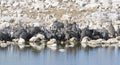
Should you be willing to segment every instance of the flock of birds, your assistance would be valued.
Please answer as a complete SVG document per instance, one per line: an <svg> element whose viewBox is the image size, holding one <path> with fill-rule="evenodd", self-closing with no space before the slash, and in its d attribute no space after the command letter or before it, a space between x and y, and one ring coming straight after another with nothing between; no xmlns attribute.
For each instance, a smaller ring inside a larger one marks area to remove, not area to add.
<svg viewBox="0 0 120 65"><path fill-rule="evenodd" d="M68 40L73 37L74 37L79 41L80 41L86 36L92 39L97 39L101 38L106 40L112 37L114 37L120 35L120 30L119 26L117 31L116 32L112 24L111 23L109 29L104 28L102 29L89 29L89 26L86 27L82 29L80 28L79 27L76 22L70 23L66 22L68 23L64 24L63 23L58 21L59 20L57 20L53 22L52 26L48 29L44 26L35 27L33 26L24 26L20 25L16 27L8 27L4 28L1 30L0 31L0 40L5 42L10 41L12 41L14 39L18 39L22 38L23 39L27 42L29 42L30 38L31 38L36 35L39 34L41 34L45 36L45 40L49 41L49 40L53 38L59 41L64 41Z"/></svg>

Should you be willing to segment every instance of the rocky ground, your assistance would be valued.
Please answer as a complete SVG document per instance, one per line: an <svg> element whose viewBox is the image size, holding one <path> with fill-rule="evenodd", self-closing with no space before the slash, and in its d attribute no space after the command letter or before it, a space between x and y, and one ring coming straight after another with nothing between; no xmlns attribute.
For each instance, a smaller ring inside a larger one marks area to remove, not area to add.
<svg viewBox="0 0 120 65"><path fill-rule="evenodd" d="M112 23L115 29L116 32L120 23L120 1L118 0L0 0L0 29L2 29L8 27L16 27L19 25L26 25L35 26L39 26L43 25L48 28L52 25L50 24L56 20L58 20L63 23L66 24L66 20L67 21L70 23L76 22L80 29L82 29L86 27L87 26L89 26L90 29L102 29L103 27L106 28L108 23ZM114 41L107 40L109 41L105 41L101 39L99 42L97 40L93 40L88 43L86 43L84 44L85 41L81 41L84 43L82 45L83 47L90 46L94 47L99 46L108 46L112 44L109 44L110 43ZM3 45L1 42L0 46L3 47L5 47L10 44L8 43L7 45L3 43ZM119 43L119 41L117 37L115 38L116 39L112 38L117 41L115 43ZM30 44L31 46L36 47L38 45ZM53 43L55 43L55 41L56 40L52 39ZM94 44L95 42L99 44L95 45L97 44ZM109 45L105 44L103 43L108 43L108 44ZM42 48L44 45L42 47L38 47L38 48ZM23 47L25 46L21 46L21 48ZM45 40L41 41L44 42L44 41ZM117 44L118 47L119 44ZM22 41L17 41L20 42ZM10 43L12 43L11 41ZM94 43L92 43L93 41ZM21 45L20 43L19 45ZM68 47L67 45L66 47ZM101 42L102 41L104 42ZM49 45L49 42L48 43ZM114 44L113 45L114 47Z"/></svg>

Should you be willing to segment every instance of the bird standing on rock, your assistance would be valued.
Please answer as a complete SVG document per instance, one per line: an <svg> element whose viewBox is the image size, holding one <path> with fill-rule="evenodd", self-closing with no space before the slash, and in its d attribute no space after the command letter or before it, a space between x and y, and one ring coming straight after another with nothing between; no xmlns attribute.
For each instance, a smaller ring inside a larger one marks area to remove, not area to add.
<svg viewBox="0 0 120 65"><path fill-rule="evenodd" d="M109 33L109 37L115 37L115 30L112 23L107 23L106 29L107 29Z"/></svg>
<svg viewBox="0 0 120 65"><path fill-rule="evenodd" d="M106 40L110 39L109 38L108 32L109 34L108 30L105 29L107 28L103 28L101 32L101 38Z"/></svg>
<svg viewBox="0 0 120 65"><path fill-rule="evenodd" d="M0 40L5 42L6 43L8 41L12 41L11 35L10 34L10 30L12 29L8 28L2 28L4 29L0 30Z"/></svg>
<svg viewBox="0 0 120 65"><path fill-rule="evenodd" d="M117 30L116 33L117 31L117 36L120 36L120 26L118 26Z"/></svg>

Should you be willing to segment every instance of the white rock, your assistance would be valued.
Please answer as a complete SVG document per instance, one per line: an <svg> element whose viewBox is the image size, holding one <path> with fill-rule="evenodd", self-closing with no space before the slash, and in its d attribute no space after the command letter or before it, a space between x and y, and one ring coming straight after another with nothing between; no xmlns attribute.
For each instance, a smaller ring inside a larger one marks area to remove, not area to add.
<svg viewBox="0 0 120 65"><path fill-rule="evenodd" d="M117 24L115 25L120 25L120 20L116 20L118 21L113 21L113 23Z"/></svg>
<svg viewBox="0 0 120 65"><path fill-rule="evenodd" d="M96 47L101 46L100 44L102 43L95 40L91 40L88 42L88 46L92 47Z"/></svg>
<svg viewBox="0 0 120 65"><path fill-rule="evenodd" d="M80 7L84 7L87 3L86 1L76 0L76 2Z"/></svg>
<svg viewBox="0 0 120 65"><path fill-rule="evenodd" d="M74 42L78 40L74 37L73 37L72 38L71 37L69 41L71 42Z"/></svg>
<svg viewBox="0 0 120 65"><path fill-rule="evenodd" d="M88 42L89 44L98 45L99 43L101 43L95 40L91 40Z"/></svg>
<svg viewBox="0 0 120 65"><path fill-rule="evenodd" d="M20 38L18 42L19 45L21 45L25 43L25 40L22 38Z"/></svg>
<svg viewBox="0 0 120 65"><path fill-rule="evenodd" d="M32 42L36 42L38 39L43 40L45 39L45 36L41 34L36 34L38 35L32 37L32 39L31 37L29 41Z"/></svg>
<svg viewBox="0 0 120 65"><path fill-rule="evenodd" d="M70 45L68 46L73 47L77 44L77 39L74 37L73 37L70 39L69 40Z"/></svg>
<svg viewBox="0 0 120 65"><path fill-rule="evenodd" d="M69 14L64 14L61 18L61 20L70 20L71 19L71 15Z"/></svg>
<svg viewBox="0 0 120 65"><path fill-rule="evenodd" d="M76 45L73 44L69 44L71 45L67 45L64 47L74 47Z"/></svg>
<svg viewBox="0 0 120 65"><path fill-rule="evenodd" d="M19 44L21 45L18 45L20 49L24 49L25 47L25 45L23 44Z"/></svg>
<svg viewBox="0 0 120 65"><path fill-rule="evenodd" d="M11 41L16 42L20 41L18 40L20 39L14 39Z"/></svg>
<svg viewBox="0 0 120 65"><path fill-rule="evenodd" d="M38 45L35 43L30 43L32 42L28 43L31 45L29 46L33 46L31 47L37 50L41 50L44 49L45 46L43 45Z"/></svg>
<svg viewBox="0 0 120 65"><path fill-rule="evenodd" d="M0 47L4 48L8 46L7 43L0 43Z"/></svg>
<svg viewBox="0 0 120 65"><path fill-rule="evenodd" d="M5 0L2 0L1 3L2 7L3 6L7 3Z"/></svg>
<svg viewBox="0 0 120 65"><path fill-rule="evenodd" d="M10 25L10 23L6 22L2 22L4 23L0 24L0 29L2 29L6 27L9 27Z"/></svg>
<svg viewBox="0 0 120 65"><path fill-rule="evenodd" d="M110 47L118 47L118 44L111 44Z"/></svg>
<svg viewBox="0 0 120 65"><path fill-rule="evenodd" d="M65 49L59 49L60 52L65 52Z"/></svg>
<svg viewBox="0 0 120 65"><path fill-rule="evenodd" d="M84 7L88 9L90 8L93 9L93 8L96 9L98 9L96 8L100 6L100 4L94 3L90 3L92 4L88 4Z"/></svg>
<svg viewBox="0 0 120 65"><path fill-rule="evenodd" d="M120 40L120 36L118 36L115 38L119 41Z"/></svg>
<svg viewBox="0 0 120 65"><path fill-rule="evenodd" d="M52 38L54 39L49 39L51 40L47 42L47 46L48 45L56 44L57 43L56 39Z"/></svg>
<svg viewBox="0 0 120 65"><path fill-rule="evenodd" d="M105 40L103 39L97 39L96 41L97 41L101 42Z"/></svg>
<svg viewBox="0 0 120 65"><path fill-rule="evenodd" d="M56 50L57 48L57 44L50 44L52 45L48 45L46 46L52 50Z"/></svg>
<svg viewBox="0 0 120 65"><path fill-rule="evenodd" d="M82 43L86 43L91 40L90 39L89 37L84 37L81 42Z"/></svg>
<svg viewBox="0 0 120 65"><path fill-rule="evenodd" d="M39 10L43 10L44 9L44 3L42 1L40 1L32 5L35 8L35 10L38 10L39 11ZM38 9L40 9L38 10Z"/></svg>
<svg viewBox="0 0 120 65"><path fill-rule="evenodd" d="M8 11L4 11L1 13L7 15L8 13Z"/></svg>
<svg viewBox="0 0 120 65"><path fill-rule="evenodd" d="M35 26L33 27L39 27L41 25L37 22L31 24Z"/></svg>
<svg viewBox="0 0 120 65"><path fill-rule="evenodd" d="M83 44L83 43L80 45L84 48L88 47L87 46L87 44Z"/></svg>
<svg viewBox="0 0 120 65"><path fill-rule="evenodd" d="M14 4L13 2L13 7L17 7L21 4L19 2L15 2Z"/></svg>
<svg viewBox="0 0 120 65"><path fill-rule="evenodd" d="M45 3L48 3L49 7L50 5L53 6L58 6L59 3L58 0L45 0Z"/></svg>
<svg viewBox="0 0 120 65"><path fill-rule="evenodd" d="M39 33L39 34L36 35L36 37L41 39L45 39L45 36L44 35Z"/></svg>
<svg viewBox="0 0 120 65"><path fill-rule="evenodd" d="M49 46L47 47L54 51L58 48L56 47L49 47Z"/></svg>
<svg viewBox="0 0 120 65"><path fill-rule="evenodd" d="M63 0L63 2L67 2L69 0Z"/></svg>
<svg viewBox="0 0 120 65"><path fill-rule="evenodd" d="M22 9L18 9L17 12L17 14L20 14L24 11Z"/></svg>
<svg viewBox="0 0 120 65"><path fill-rule="evenodd" d="M32 39L31 37L29 41L31 42L35 42L37 39L37 37L33 36Z"/></svg>
<svg viewBox="0 0 120 65"><path fill-rule="evenodd" d="M81 46L84 48L88 46L87 45L90 40L90 38L88 37L84 37L81 42Z"/></svg>
<svg viewBox="0 0 120 65"><path fill-rule="evenodd" d="M111 38L107 40L107 43L114 44L118 43L119 41L115 38Z"/></svg>

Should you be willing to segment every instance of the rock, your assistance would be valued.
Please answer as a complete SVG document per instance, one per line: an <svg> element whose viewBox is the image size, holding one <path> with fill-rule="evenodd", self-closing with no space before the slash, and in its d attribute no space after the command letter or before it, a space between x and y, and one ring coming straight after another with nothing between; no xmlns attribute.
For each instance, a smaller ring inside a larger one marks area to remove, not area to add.
<svg viewBox="0 0 120 65"><path fill-rule="evenodd" d="M20 38L18 42L18 45L20 49L26 48L25 47L25 40L22 38Z"/></svg>
<svg viewBox="0 0 120 65"><path fill-rule="evenodd" d="M44 3L41 1L36 2L34 5L33 3L33 7L35 8L35 10L39 11L44 9Z"/></svg>
<svg viewBox="0 0 120 65"><path fill-rule="evenodd" d="M23 43L22 45L18 45L18 46L20 49L24 49L25 47L25 45Z"/></svg>
<svg viewBox="0 0 120 65"><path fill-rule="evenodd" d="M63 0L63 2L67 2L69 0Z"/></svg>
<svg viewBox="0 0 120 65"><path fill-rule="evenodd" d="M90 8L93 9L96 9L101 5L96 3L90 3L92 4L88 4L84 7L88 9Z"/></svg>
<svg viewBox="0 0 120 65"><path fill-rule="evenodd" d="M96 47L100 46L100 43L102 43L95 40L91 40L88 42L88 46L95 48Z"/></svg>
<svg viewBox="0 0 120 65"><path fill-rule="evenodd" d="M29 41L32 42L38 42L45 39L45 36L41 34L36 34L38 35L32 37L32 39L31 37Z"/></svg>
<svg viewBox="0 0 120 65"><path fill-rule="evenodd" d="M40 43L44 45L46 45L46 40L41 40Z"/></svg>
<svg viewBox="0 0 120 65"><path fill-rule="evenodd" d="M45 39L45 36L42 34L37 34L36 37L41 39L41 40Z"/></svg>
<svg viewBox="0 0 120 65"><path fill-rule="evenodd" d="M120 40L120 36L117 36L116 38L119 42Z"/></svg>
<svg viewBox="0 0 120 65"><path fill-rule="evenodd" d="M90 42L90 38L88 37L84 37L81 42L82 47L85 48L87 46L88 42L89 40Z"/></svg>
<svg viewBox="0 0 120 65"><path fill-rule="evenodd" d="M104 39L97 39L96 41L100 42L105 41Z"/></svg>
<svg viewBox="0 0 120 65"><path fill-rule="evenodd" d="M118 44L112 44L110 45L108 46L110 47L118 47Z"/></svg>
<svg viewBox="0 0 120 65"><path fill-rule="evenodd" d="M32 36L34 37L30 38L29 42L41 42L39 41L42 40L37 37Z"/></svg>
<svg viewBox="0 0 120 65"><path fill-rule="evenodd" d="M47 45L57 44L57 40L53 38L54 39L50 39L47 43Z"/></svg>
<svg viewBox="0 0 120 65"><path fill-rule="evenodd" d="M106 29L108 30L110 38L111 37L115 37L115 30L112 23L108 22L110 23L107 23Z"/></svg>
<svg viewBox="0 0 120 65"><path fill-rule="evenodd" d="M31 24L35 26L33 27L39 27L40 26L39 22L35 22Z"/></svg>
<svg viewBox="0 0 120 65"><path fill-rule="evenodd" d="M49 39L51 40L47 42L47 47L51 49L52 50L56 50L57 48L57 43L56 39L52 38L54 39Z"/></svg>
<svg viewBox="0 0 120 65"><path fill-rule="evenodd" d="M0 47L5 48L8 46L7 43L0 43Z"/></svg>
<svg viewBox="0 0 120 65"><path fill-rule="evenodd" d="M24 44L25 42L26 41L22 38L20 38L18 42L18 44Z"/></svg>
<svg viewBox="0 0 120 65"><path fill-rule="evenodd" d="M68 40L71 42L76 42L78 40L74 37L73 37Z"/></svg>
<svg viewBox="0 0 120 65"><path fill-rule="evenodd" d="M70 20L71 19L71 15L69 14L64 14L63 16L62 14L61 20Z"/></svg>
<svg viewBox="0 0 120 65"><path fill-rule="evenodd" d="M65 52L65 49L59 49L60 52Z"/></svg>
<svg viewBox="0 0 120 65"><path fill-rule="evenodd" d="M84 37L81 42L81 43L85 43L91 40L89 37Z"/></svg>
<svg viewBox="0 0 120 65"><path fill-rule="evenodd" d="M107 43L111 44L115 44L119 42L116 38L111 38L107 40Z"/></svg>
<svg viewBox="0 0 120 65"><path fill-rule="evenodd" d="M77 42L77 38L73 37L69 39L69 42L73 42L76 43Z"/></svg>
<svg viewBox="0 0 120 65"><path fill-rule="evenodd" d="M31 37L29 41L31 42L35 42L37 39L37 37L33 36L32 39Z"/></svg>
<svg viewBox="0 0 120 65"><path fill-rule="evenodd" d="M77 3L80 7L84 7L87 3L87 2L79 0L76 0L76 5Z"/></svg>
<svg viewBox="0 0 120 65"><path fill-rule="evenodd" d="M2 29L6 27L9 27L10 25L10 23L6 22L4 22L0 24L0 29Z"/></svg>
<svg viewBox="0 0 120 65"><path fill-rule="evenodd" d="M103 44L100 46L105 47L109 47L111 45L107 43L108 44Z"/></svg>
<svg viewBox="0 0 120 65"><path fill-rule="evenodd" d="M74 37L73 37L69 39L69 44L70 42L69 47L75 47L73 46L77 45L78 42L76 38Z"/></svg>
<svg viewBox="0 0 120 65"><path fill-rule="evenodd" d="M52 6L57 7L59 3L59 1L57 0L45 0L45 4L46 3L50 6Z"/></svg>
<svg viewBox="0 0 120 65"><path fill-rule="evenodd" d="M32 42L29 43L31 47L37 50L41 50L44 49L45 45L40 44L42 45L38 45L35 43L30 43Z"/></svg>
<svg viewBox="0 0 120 65"><path fill-rule="evenodd" d="M14 2L13 5L13 7L17 7L21 4L18 2Z"/></svg>
<svg viewBox="0 0 120 65"><path fill-rule="evenodd" d="M52 45L47 45L47 47L54 51L55 50L57 49L57 44L50 44Z"/></svg>

